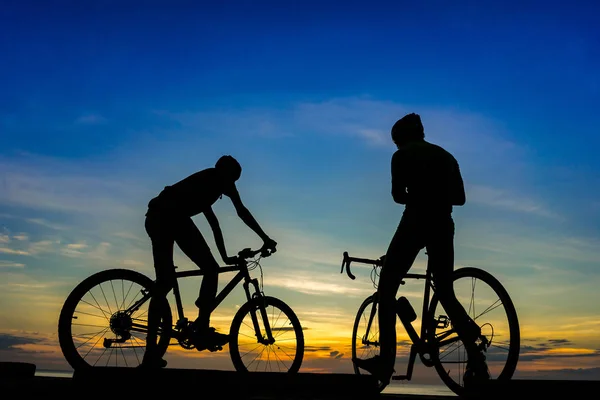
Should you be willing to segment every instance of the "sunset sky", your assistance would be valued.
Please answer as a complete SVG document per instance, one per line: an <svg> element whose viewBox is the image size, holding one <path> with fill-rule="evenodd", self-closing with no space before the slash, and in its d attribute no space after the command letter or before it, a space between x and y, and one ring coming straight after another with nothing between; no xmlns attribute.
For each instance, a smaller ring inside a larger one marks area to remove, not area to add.
<svg viewBox="0 0 600 400"><path fill-rule="evenodd" d="M294 309L306 330L306 352L301 372L351 372L351 329L358 306L373 290L369 266L354 266L355 282L339 272L343 252L375 259L384 253L402 212L390 195L390 160L395 148L388 135L395 120L412 111L421 114L427 140L443 146L457 157L466 184L467 204L456 209L456 267L477 266L497 276L511 294L519 315L522 339L517 377L600 380L600 108L600 6L590 1L564 5L557 1L496 2L496 6L473 1L426 1L423 5L386 1L221 1L8 1L0 6L0 312L0 361L29 361L44 369L69 369L57 344L57 320L63 301L78 282L95 272L116 267L135 269L154 277L149 240L143 228L147 202L166 186L213 164L223 154L232 154L244 167L238 186L242 199L267 233L279 243L278 252L263 262L264 292L282 299ZM259 246L262 242L238 218L226 196L215 205L231 256L241 248ZM232 369L228 352L202 353L174 348L166 355L172 367ZM227 328L242 294L241 288L215 312L213 323ZM200 281L194 278L184 284L184 300L191 314ZM194 219L213 249L213 238L203 215ZM414 379L426 381L435 371L417 365ZM177 248L174 261L182 268L196 268ZM421 254L413 270L422 272L426 258Z"/></svg>

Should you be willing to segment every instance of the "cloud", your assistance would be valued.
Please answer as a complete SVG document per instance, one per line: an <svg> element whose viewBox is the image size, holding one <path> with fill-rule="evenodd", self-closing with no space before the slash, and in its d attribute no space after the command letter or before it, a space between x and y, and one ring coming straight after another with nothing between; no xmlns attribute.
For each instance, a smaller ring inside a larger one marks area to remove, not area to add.
<svg viewBox="0 0 600 400"><path fill-rule="evenodd" d="M339 351L335 350L330 352L330 357L335 359L339 359L343 358L344 354L345 353L340 353Z"/></svg>
<svg viewBox="0 0 600 400"><path fill-rule="evenodd" d="M509 191L509 190L477 185L469 185L467 189L468 195L468 201L472 203L477 203L520 213L526 213L559 220L563 218L559 215L551 211L539 201L524 197L520 197Z"/></svg>
<svg viewBox="0 0 600 400"><path fill-rule="evenodd" d="M321 280L322 276L316 275L313 273L311 277L296 273L286 276L274 273L265 280L265 285L287 289L310 295L342 295L357 296L370 294L374 290L356 288L339 283L325 282ZM343 282L340 278L338 282Z"/></svg>
<svg viewBox="0 0 600 400"><path fill-rule="evenodd" d="M106 118L99 114L84 114L79 117L75 120L75 124L84 125L93 125L104 124L108 121L107 120Z"/></svg>
<svg viewBox="0 0 600 400"><path fill-rule="evenodd" d="M0 260L0 268L24 268L26 264L10 261L4 260Z"/></svg>
<svg viewBox="0 0 600 400"><path fill-rule="evenodd" d="M22 250L17 250L5 247L0 247L0 253L14 255L29 255L30 253L26 251Z"/></svg>
<svg viewBox="0 0 600 400"><path fill-rule="evenodd" d="M93 214L110 211L115 214L132 213L130 209L118 201L120 196L119 192L127 192L130 187L125 183L112 182L108 179L99 178L87 175L85 171L75 171L76 166L72 165L73 170L68 172L56 171L42 167L38 168L31 165L10 163L0 160L0 168L6 169L3 178L4 190L0 192L0 204L30 208L38 210L49 210L73 213L82 213ZM43 219L30 219L31 223L45 224Z"/></svg>
<svg viewBox="0 0 600 400"><path fill-rule="evenodd" d="M68 228L65 226L50 222L45 219L41 218L21 217L5 213L0 213L0 219L21 219L29 223L47 228L54 230L64 230ZM28 239L26 233L21 233L13 237L18 240L24 240ZM4 227L5 231L8 228ZM0 239L2 236L0 234Z"/></svg>
<svg viewBox="0 0 600 400"><path fill-rule="evenodd" d="M24 345L41 343L42 339L25 336L18 336L10 334L0 334L0 350L21 350L17 347Z"/></svg>
<svg viewBox="0 0 600 400"><path fill-rule="evenodd" d="M423 119L427 136L448 146L457 151L480 155L522 153L523 149L519 149L516 143L503 137L504 132L499 123L481 114L439 107L414 106L366 97L335 98L317 102L303 102L288 104L279 104L277 109L268 106L180 112L160 111L160 115L178 122L182 131L213 133L264 137L267 131L270 137L286 138L311 134L356 138L371 146L391 149L390 128L399 118L407 113L417 110ZM482 147L488 151L482 152Z"/></svg>

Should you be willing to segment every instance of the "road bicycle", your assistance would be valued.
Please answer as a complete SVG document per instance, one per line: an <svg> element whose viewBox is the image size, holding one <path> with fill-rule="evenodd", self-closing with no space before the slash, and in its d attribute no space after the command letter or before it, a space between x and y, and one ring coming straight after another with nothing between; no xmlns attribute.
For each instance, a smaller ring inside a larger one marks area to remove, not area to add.
<svg viewBox="0 0 600 400"><path fill-rule="evenodd" d="M407 284L405 280L420 280L424 283L422 308L420 322L409 300L404 296L397 297L396 305L397 315L410 339L406 342L410 347L407 363L406 374L394 374L392 380L411 380L417 354L424 366L434 368L446 386L456 394L462 396L468 393L463 381L467 360L466 351L436 295L429 264L428 262L425 273L407 273L400 286ZM520 331L518 318L515 307L508 293L499 280L484 270L473 267L465 267L454 270L454 288L457 297L469 315L479 326L482 331L477 344L484 349L492 380L511 380L516 368L520 350ZM377 315L378 295L376 291L363 301L358 310L352 330L352 358L366 359L379 354L379 327ZM351 273L350 264L354 262L372 265L371 279L376 289L380 269L383 264L384 256L377 259L351 257L344 251L341 272L345 269L351 280L357 278ZM355 374L367 373L353 363ZM388 384L379 382L379 391L383 390ZM415 321L420 324L420 328L412 325Z"/></svg>
<svg viewBox="0 0 600 400"><path fill-rule="evenodd" d="M74 370L99 366L138 367L142 361L146 343L148 306L154 281L143 274L129 269L108 269L91 275L76 286L66 299L60 313L58 325L59 343L64 356ZM246 248L239 252L235 264L219 268L219 273L236 272L216 296L214 310L241 282L245 293L245 302L234 315L229 330L229 353L235 370L240 372L259 371L297 373L301 365L304 353L304 342L303 329L294 311L280 299L265 295L262 289L262 270L260 259L271 255L271 251ZM187 350L197 349L191 322L185 317L178 280L188 277L204 275L201 269L184 271L177 271L173 291L175 301L177 321L173 324L173 312L167 298L161 306L161 320L158 332L158 346L160 356L164 355L169 345L178 345ZM250 271L260 268L261 281L251 277ZM207 349L211 351L223 350L219 347Z"/></svg>

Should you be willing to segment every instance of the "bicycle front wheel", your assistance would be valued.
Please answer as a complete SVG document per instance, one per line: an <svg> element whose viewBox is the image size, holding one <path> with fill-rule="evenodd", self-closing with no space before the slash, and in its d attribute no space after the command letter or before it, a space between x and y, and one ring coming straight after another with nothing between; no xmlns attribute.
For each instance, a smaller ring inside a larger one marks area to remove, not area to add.
<svg viewBox="0 0 600 400"><path fill-rule="evenodd" d="M520 350L520 331L517 313L514 305L507 291L498 280L489 273L478 268L466 267L454 271L454 289L457 297L469 315L478 325L481 329L481 333L490 343L485 354L492 379L503 380L511 379L516 369ZM463 377L466 368L467 356L464 344L459 340L450 320L443 324L444 317L440 320L439 315L447 316L435 294L430 302L431 318L434 327L428 330L428 342L432 347L434 366L444 383L456 394L461 395L465 393Z"/></svg>
<svg viewBox="0 0 600 400"><path fill-rule="evenodd" d="M293 310L285 303L277 298L266 296L261 296L253 299L242 306L232 320L230 331L230 355L235 369L240 372L254 371L297 373L303 360L304 348L304 338L302 326ZM270 328L271 335L269 336L267 330L267 324Z"/></svg>
<svg viewBox="0 0 600 400"><path fill-rule="evenodd" d="M379 334L380 334L378 321L376 295L371 295L365 299L359 308L355 319L352 334L352 359L368 359L380 354ZM362 370L353 363L354 373L360 375L367 372ZM379 391L382 391L387 385L379 380L378 385Z"/></svg>
<svg viewBox="0 0 600 400"><path fill-rule="evenodd" d="M59 343L64 356L73 369L79 369L97 366L137 367L141 362L145 352L147 328L147 315L151 289L154 283L149 277L135 271L124 269L109 269L90 276L77 285L67 298L61 310L58 326ZM158 348L160 356L164 355L169 344L172 320L171 309L165 304L158 335Z"/></svg>

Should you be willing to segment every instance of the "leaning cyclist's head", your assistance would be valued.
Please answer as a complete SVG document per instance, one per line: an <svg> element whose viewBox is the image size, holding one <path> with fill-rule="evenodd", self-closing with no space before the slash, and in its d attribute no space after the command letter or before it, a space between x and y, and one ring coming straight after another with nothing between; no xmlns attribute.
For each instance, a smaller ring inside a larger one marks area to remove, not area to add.
<svg viewBox="0 0 600 400"><path fill-rule="evenodd" d="M236 181L240 178L242 170L241 166L237 160L233 157L229 155L222 155L217 161L215 165L216 169L225 176L235 181Z"/></svg>
<svg viewBox="0 0 600 400"><path fill-rule="evenodd" d="M424 140L424 128L419 115L414 113L410 113L398 120L393 126L391 130L391 136L393 141L396 145L401 146L413 140Z"/></svg>

